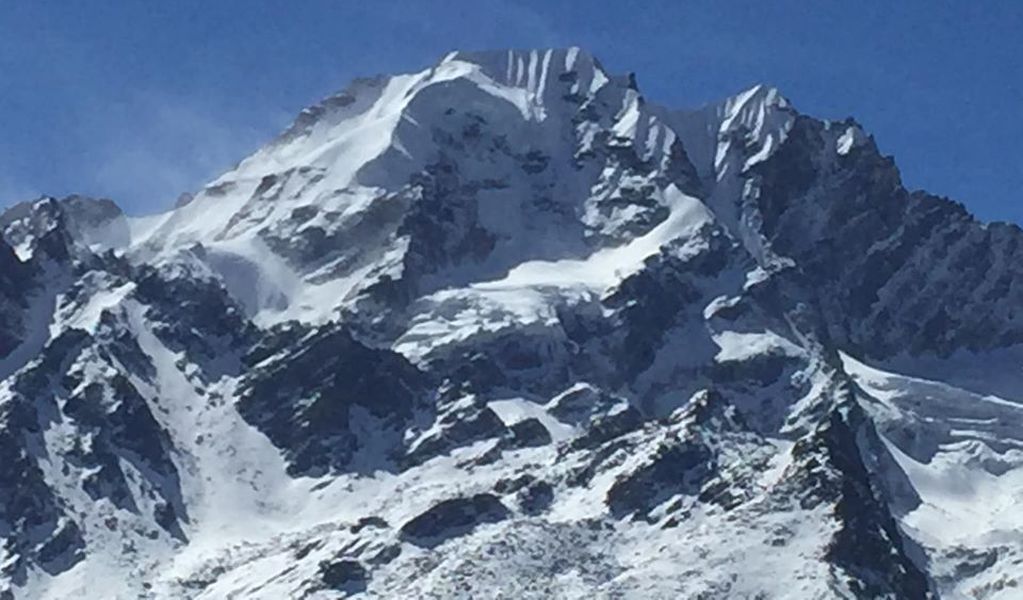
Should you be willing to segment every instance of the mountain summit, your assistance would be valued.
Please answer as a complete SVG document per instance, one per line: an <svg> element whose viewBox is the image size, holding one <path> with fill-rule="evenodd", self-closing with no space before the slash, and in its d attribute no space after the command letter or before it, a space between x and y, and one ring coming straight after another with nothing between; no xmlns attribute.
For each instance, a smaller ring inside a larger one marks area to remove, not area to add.
<svg viewBox="0 0 1023 600"><path fill-rule="evenodd" d="M9 208L0 224L0 598L552 598L1016 598L1023 583L1023 468L1023 232L1013 225L980 223L953 201L905 189L894 164L854 120L826 121L803 115L775 89L760 85L701 109L668 109L643 96L634 76L613 75L584 50L568 49L451 53L423 72L365 79L303 111L283 134L163 215L129 218L109 199L46 198Z"/></svg>

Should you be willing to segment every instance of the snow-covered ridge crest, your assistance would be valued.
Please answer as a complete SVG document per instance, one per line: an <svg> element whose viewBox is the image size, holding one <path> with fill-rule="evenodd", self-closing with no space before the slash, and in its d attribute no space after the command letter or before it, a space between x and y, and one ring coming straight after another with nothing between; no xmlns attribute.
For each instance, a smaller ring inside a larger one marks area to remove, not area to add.
<svg viewBox="0 0 1023 600"><path fill-rule="evenodd" d="M132 240L131 253L143 260L171 260L193 244L202 244L214 270L220 265L240 266L256 274L242 282L225 272L225 280L234 295L265 323L291 318L323 320L323 298L335 298L332 308L352 303L375 280L409 278L408 252L415 251L415 228L409 223L424 202L423 184L460 187L462 219L476 227L474 257L479 273L452 275L461 281L493 277L527 259L546 258L543 245L558 257L582 258L595 250L591 238L614 238L619 245L654 226L671 211L662 195L669 183L691 193L699 186L666 111L644 101L631 77L609 77L594 57L577 48L535 51L452 52L435 66L413 74L357 80L348 89L303 112L283 135L207 186L193 200L169 213L159 224ZM359 249L338 247L336 256L320 250L318 259L291 257L296 236L308 238L311 245L336 244L345 236L362 238ZM546 221L522 221L531 210ZM558 243L555 229L569 233ZM431 286L444 285L433 275Z"/></svg>
<svg viewBox="0 0 1023 600"><path fill-rule="evenodd" d="M570 93L585 96L595 93L611 79L597 60L589 53L577 47L562 49L489 51L455 51L445 56L441 64L452 62L462 62L477 65L485 76L497 84L525 90L530 104L534 107L539 117L544 117L543 106L565 93L560 86L550 84L556 81L571 82Z"/></svg>
<svg viewBox="0 0 1023 600"><path fill-rule="evenodd" d="M548 82L569 73L579 81L573 82L572 92L584 95L594 92L610 80L594 59L577 49L521 52L452 52L435 66L413 74L358 79L342 92L304 110L288 130L265 148L242 161L239 166L211 183L211 187L300 167L330 167L336 188L348 185L358 169L394 142L394 129L402 119L411 118L404 114L418 95L430 86L441 85L456 79L464 79L516 105L524 116L536 116L546 98L545 92L558 93ZM521 90L521 95L508 94L508 90Z"/></svg>

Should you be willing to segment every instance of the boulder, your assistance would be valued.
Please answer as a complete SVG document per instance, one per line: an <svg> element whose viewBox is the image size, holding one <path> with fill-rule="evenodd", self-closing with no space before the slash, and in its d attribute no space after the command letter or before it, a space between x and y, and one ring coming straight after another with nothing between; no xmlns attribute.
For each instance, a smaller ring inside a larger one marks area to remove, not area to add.
<svg viewBox="0 0 1023 600"><path fill-rule="evenodd" d="M483 493L467 497L452 498L439 503L404 524L399 531L403 539L424 547L432 548L449 539L462 536L472 532L478 525L497 522L509 517L509 511L497 497L491 494Z"/></svg>

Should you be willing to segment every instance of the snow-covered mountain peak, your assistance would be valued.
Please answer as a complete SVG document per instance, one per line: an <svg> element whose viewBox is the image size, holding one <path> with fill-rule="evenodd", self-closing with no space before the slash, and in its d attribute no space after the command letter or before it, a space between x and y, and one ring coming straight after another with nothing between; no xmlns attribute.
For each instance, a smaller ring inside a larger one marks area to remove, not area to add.
<svg viewBox="0 0 1023 600"><path fill-rule="evenodd" d="M982 226L954 203L904 189L893 162L853 120L825 121L797 113L777 91L761 85L698 110L670 110L642 96L634 77L610 75L582 49L454 52L422 72L363 79L303 112L283 134L162 216L129 219L108 201L43 199L0 214L0 598L159 598L512 597L1013 598L1020 581L1019 501L1023 317L1023 232L1010 226Z"/></svg>
<svg viewBox="0 0 1023 600"><path fill-rule="evenodd" d="M136 256L170 258L197 243L204 246L215 270L226 264L256 273L241 290L230 276L225 278L236 297L263 319L326 318L314 306L322 295L339 296L349 306L364 296L366 287L385 278L424 290L446 285L446 277L464 282L498 277L521 262L536 259L582 258L605 245L620 245L651 229L671 211L664 194L670 185L690 193L700 187L665 111L644 102L628 77L608 77L593 57L575 47L563 50L454 53L420 73L363 80L303 113L285 134L243 161L131 243ZM460 224L453 233L466 238L442 241L431 231L448 226L435 221L447 209ZM459 191L455 205L428 208L439 191ZM424 271L415 253L450 254ZM336 246L351 235L372 237L358 248Z"/></svg>
<svg viewBox="0 0 1023 600"><path fill-rule="evenodd" d="M438 85L446 88L441 94L449 103L472 100L458 97L474 87L514 105L525 118L543 118L545 104L568 93L587 97L609 81L593 57L576 48L562 50L489 52L452 52L434 66L418 73L357 79L344 90L301 112L295 122L275 141L241 163L238 168L215 181L212 185L259 176L291 168L314 167L329 168L336 185L373 184L359 180L356 171L391 146L397 145L399 153L408 153L411 149L400 147L408 141L395 138L395 128L403 121L411 121L417 126L427 128L434 123L420 121L425 116L434 121L438 116L434 111L447 110L448 106L431 106L433 99L416 100ZM471 83L460 92L455 81ZM567 85L548 85L555 80ZM379 139L379 146L369 143Z"/></svg>
<svg viewBox="0 0 1023 600"><path fill-rule="evenodd" d="M545 90L560 91L557 87L547 87L549 82L558 78L584 81L571 89L577 92L598 88L610 79L593 56L581 49L573 47L567 49L487 51L454 51L442 58L436 65L416 74L393 76L380 76L356 79L343 90L302 111L293 123L271 146L282 146L298 137L319 134L321 138L330 136L331 129L341 122L366 113L371 110L379 116L402 110L412 96L428 86L458 78L472 79L485 86L488 79L491 85L526 90L534 103L543 103ZM394 79L403 80L405 84L390 88L392 92L387 98L382 98Z"/></svg>

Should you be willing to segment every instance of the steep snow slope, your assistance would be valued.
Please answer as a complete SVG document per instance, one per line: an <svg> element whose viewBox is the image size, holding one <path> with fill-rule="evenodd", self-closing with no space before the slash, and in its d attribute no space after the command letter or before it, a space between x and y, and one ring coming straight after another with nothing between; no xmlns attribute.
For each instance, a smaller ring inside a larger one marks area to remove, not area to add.
<svg viewBox="0 0 1023 600"><path fill-rule="evenodd" d="M282 135L164 215L128 219L110 202L76 197L25 202L0 218L0 598L278 598L395 597L1014 598L1023 572L1018 504L1023 423L1016 311L1022 232L1009 226L981 225L947 201L905 191L892 164L854 121L824 122L799 114L777 90L761 85L701 110L669 110L645 100L631 76L613 76L585 51L574 49L452 53L420 73L361 80L302 113Z"/></svg>
<svg viewBox="0 0 1023 600"><path fill-rule="evenodd" d="M1013 596L1023 560L1020 543L1023 524L1017 509L1023 499L1023 404L997 397L979 395L936 381L930 381L883 372L846 356L842 357L846 368L871 399L867 404L897 462L915 492L916 498L897 497L895 503L904 527L916 537L927 552L930 568L939 590L949 597L983 597L1004 589L1007 598ZM997 372L1000 365L991 365L992 372ZM955 362L946 366L955 370Z"/></svg>

